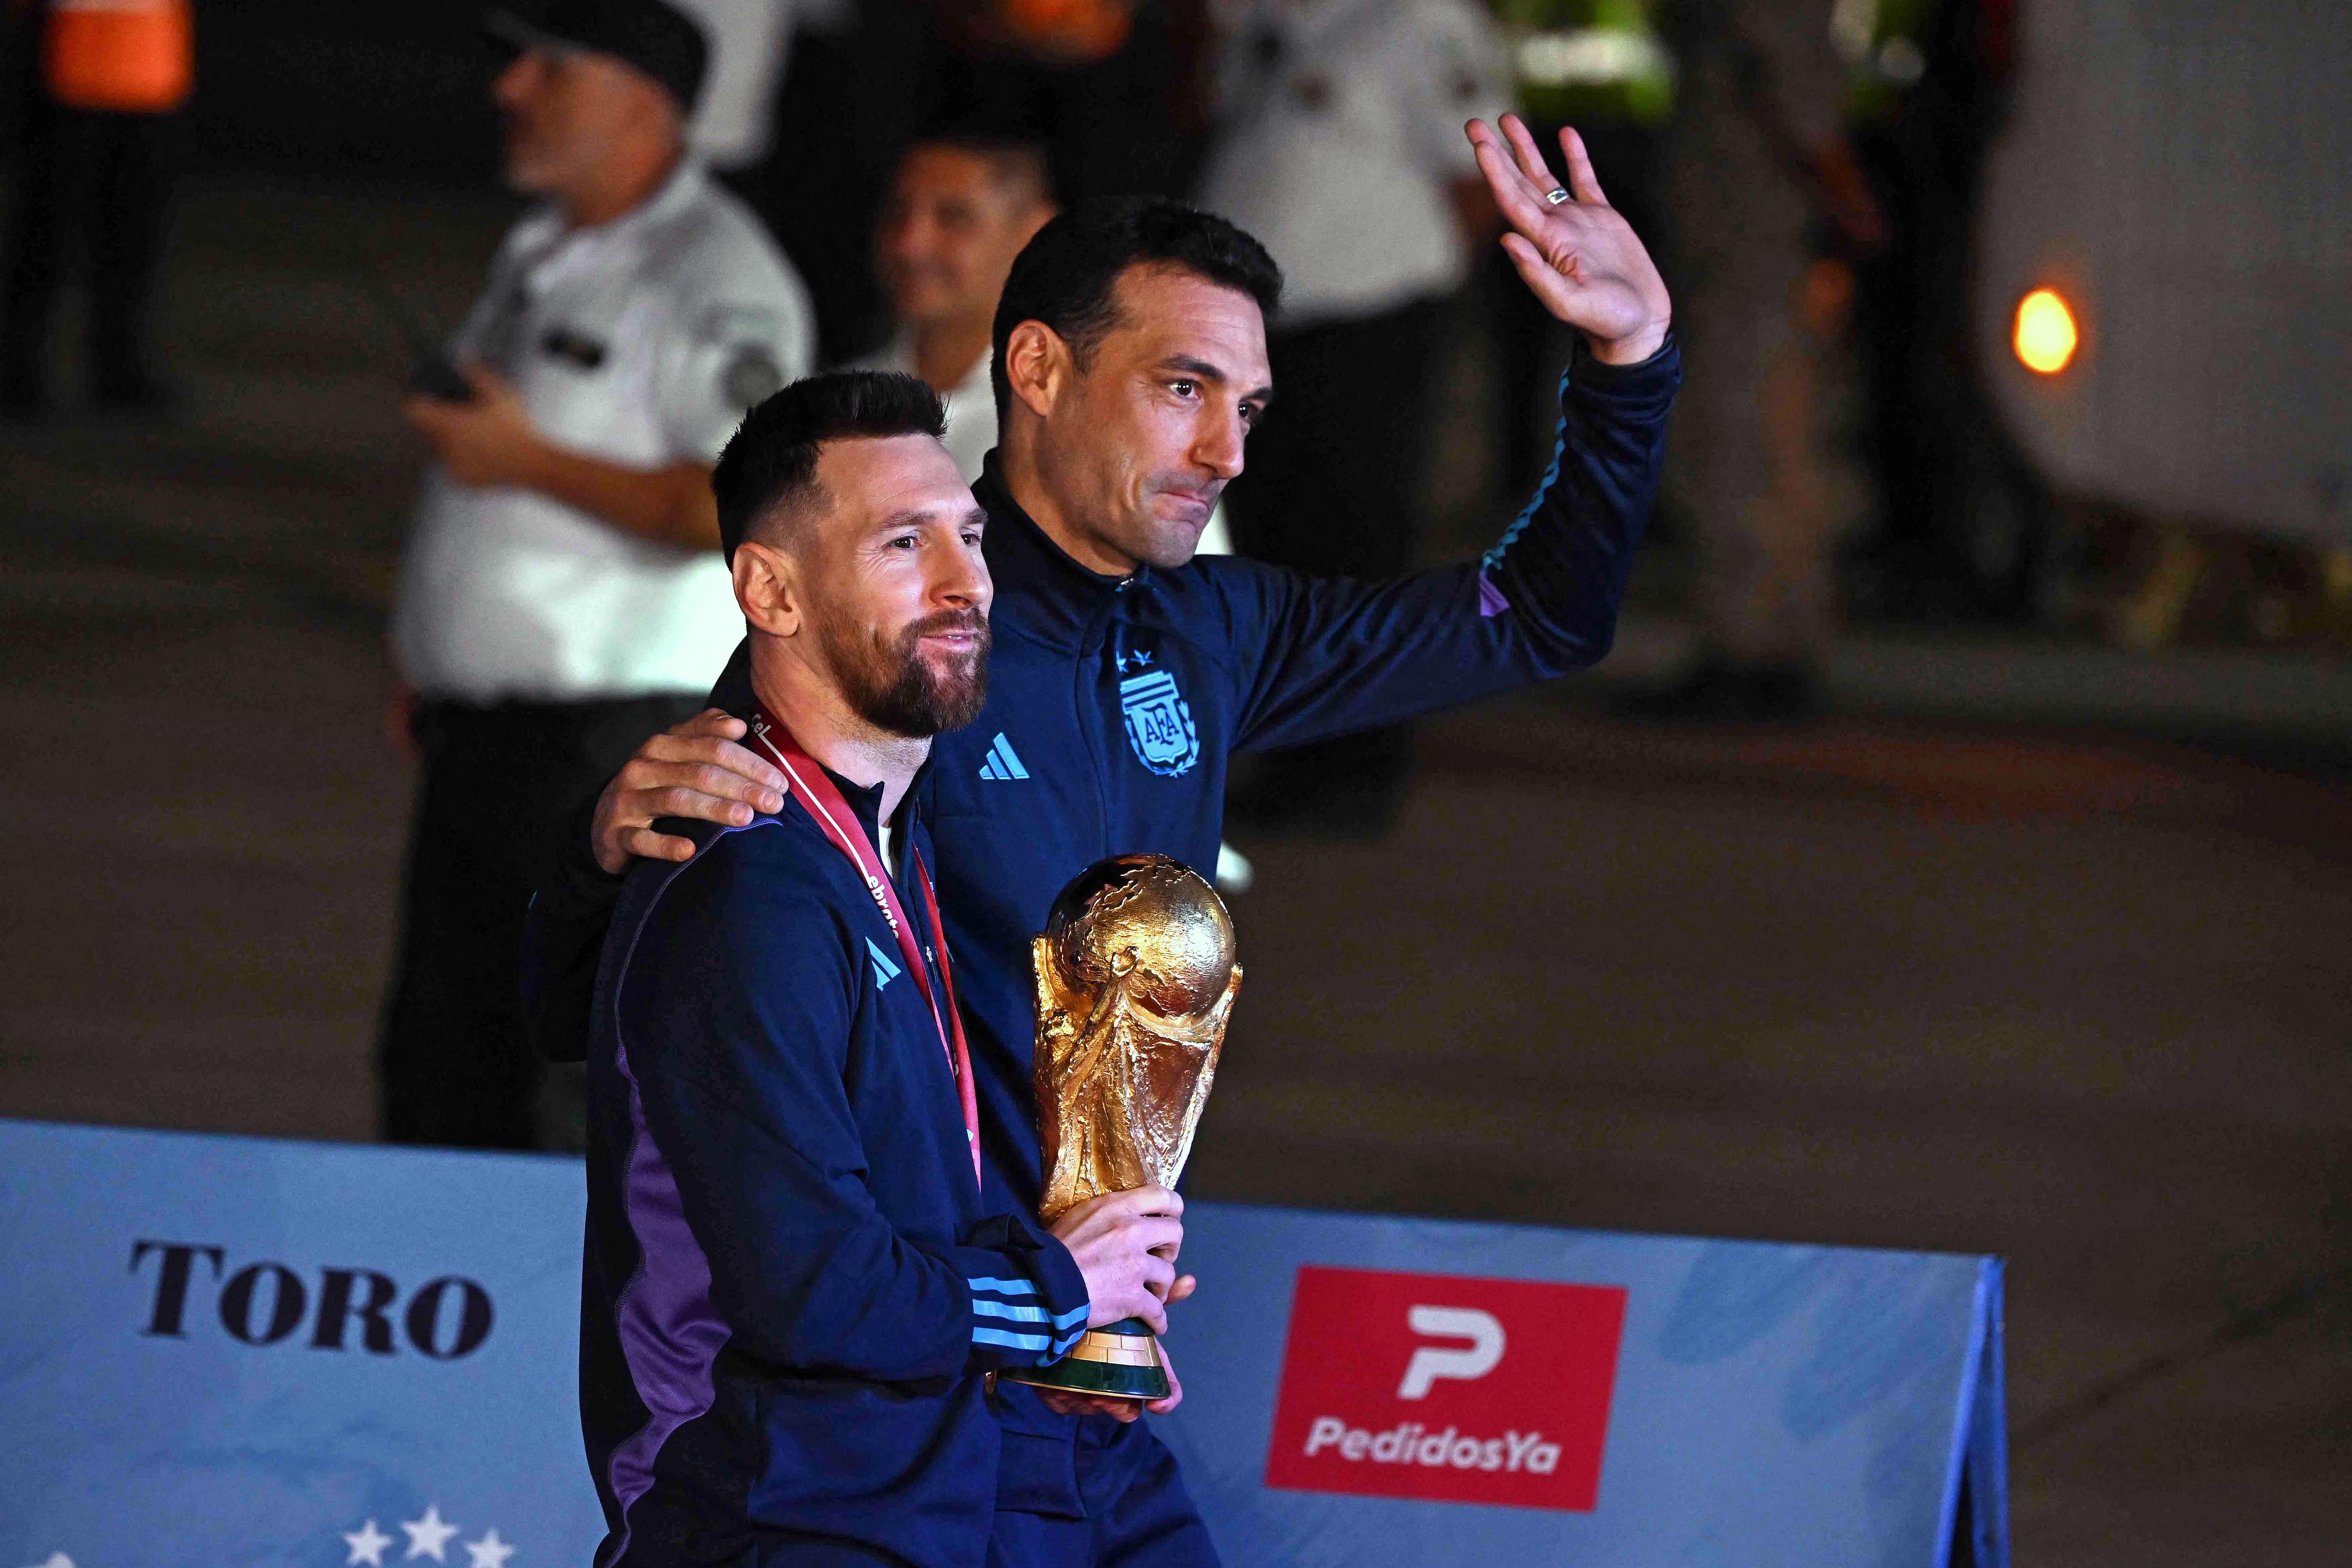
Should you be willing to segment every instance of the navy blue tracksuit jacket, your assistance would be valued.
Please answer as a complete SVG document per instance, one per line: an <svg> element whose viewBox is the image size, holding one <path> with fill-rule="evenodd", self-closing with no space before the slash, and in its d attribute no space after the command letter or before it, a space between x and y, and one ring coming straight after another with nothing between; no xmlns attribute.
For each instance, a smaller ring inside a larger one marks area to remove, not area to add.
<svg viewBox="0 0 2352 1568"><path fill-rule="evenodd" d="M952 1072L923 992L857 870L792 801L745 828L708 831L692 861L635 868L605 941L590 1045L590 1196L583 1289L582 1393L586 1442L610 1529L598 1566L900 1562L978 1568L993 1531L1003 1426L986 1403L982 1373L1054 1360L1085 1331L1087 1290L1067 1251L1024 1212L992 1208L975 1179ZM908 855L932 855L917 809L902 814L893 871L936 992L940 983ZM878 795L835 778L871 838Z"/></svg>
<svg viewBox="0 0 2352 1568"><path fill-rule="evenodd" d="M980 1103L988 1212L1033 1213L1042 1187L1031 1066L1034 1024L1029 943L1062 885L1106 854L1156 850L1206 871L1215 863L1229 755L1339 735L1565 674L1596 662L1609 649L1629 572L1655 496L1668 411L1681 374L1673 343L1642 365L1610 368L1579 353L1562 384L1559 440L1543 487L1482 561L1380 583L1317 579L1234 557L1202 557L1179 569L1106 578L1070 560L1013 502L992 459L974 490L989 517L984 544L995 587L990 699L976 723L937 740L920 805L936 836L938 885L965 1015ZM1146 1426L1056 1418L1024 1391L1003 1390L995 1403L1011 1437L1001 1467L1003 1506L1057 1519L1097 1518L1129 1479L1169 1476L1165 1452ZM551 1055L576 1054L589 965L612 898L582 832L564 884L543 896L536 929L534 1022ZM740 651L712 694L715 704L740 710L750 693ZM1200 1562L1198 1537L1171 1541L1154 1563Z"/></svg>

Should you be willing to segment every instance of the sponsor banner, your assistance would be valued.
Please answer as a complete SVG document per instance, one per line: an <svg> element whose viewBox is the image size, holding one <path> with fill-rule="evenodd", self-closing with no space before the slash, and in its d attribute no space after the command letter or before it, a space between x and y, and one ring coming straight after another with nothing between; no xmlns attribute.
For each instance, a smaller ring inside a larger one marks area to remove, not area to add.
<svg viewBox="0 0 2352 1568"><path fill-rule="evenodd" d="M1272 1488L1589 1511L1595 1504L1626 1299L1623 1289L1309 1267L1298 1268L1265 1479ZM1333 1354L1334 1331L1348 1348ZM1496 1377L1508 1352L1510 1373Z"/></svg>
<svg viewBox="0 0 2352 1568"><path fill-rule="evenodd" d="M1994 1258L1591 1233L1198 1205L1189 1206L1183 1266L1202 1286L1176 1313L1166 1346L1186 1388L1183 1407L1159 1424L1231 1565L1370 1568L1520 1563L1619 1568L1816 1568L1828 1563L1941 1568L1958 1531L1984 1568L2008 1563L2000 1350L2000 1265Z"/></svg>
<svg viewBox="0 0 2352 1568"><path fill-rule="evenodd" d="M547 1158L256 1141L0 1122L0 1565L9 1568L111 1568L167 1563L516 1568L587 1563L604 1531L577 1423L577 1329L584 1184L577 1162Z"/></svg>
<svg viewBox="0 0 2352 1568"><path fill-rule="evenodd" d="M1976 1258L1703 1241L1200 1205L1189 1207L1184 1266L1204 1281L1167 1342L1187 1392L1177 1415L1156 1421L1233 1568L1329 1564L1940 1565L1958 1528L1983 1568L2007 1565L1998 1262ZM501 1567L586 1563L604 1532L577 1428L576 1364L583 1177L573 1160L225 1139L0 1121L0 1568L193 1563Z"/></svg>

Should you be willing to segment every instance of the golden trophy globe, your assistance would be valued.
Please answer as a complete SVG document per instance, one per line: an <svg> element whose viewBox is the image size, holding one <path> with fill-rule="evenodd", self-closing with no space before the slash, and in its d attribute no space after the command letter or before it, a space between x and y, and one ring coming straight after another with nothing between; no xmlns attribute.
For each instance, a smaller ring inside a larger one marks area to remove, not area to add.
<svg viewBox="0 0 2352 1568"><path fill-rule="evenodd" d="M1180 862L1159 855L1126 855L1098 860L1064 888L1033 946L1037 1002L1034 1077L1045 1181L1040 1216L1049 1225L1073 1206L1101 1194L1152 1184L1173 1188L1186 1162L1212 1083L1242 975L1231 917L1212 885ZM1129 1319L1089 1330L1065 1357L1049 1366L1002 1373L1003 1378L1046 1387L1150 1401L1165 1397L1170 1387L1156 1339L1140 1320Z"/></svg>

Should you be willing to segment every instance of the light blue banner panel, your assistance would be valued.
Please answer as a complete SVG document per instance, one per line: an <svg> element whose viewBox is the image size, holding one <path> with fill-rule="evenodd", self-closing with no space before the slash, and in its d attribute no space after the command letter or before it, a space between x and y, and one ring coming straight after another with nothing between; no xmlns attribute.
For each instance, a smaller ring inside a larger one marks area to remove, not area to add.
<svg viewBox="0 0 2352 1568"><path fill-rule="evenodd" d="M580 1438L575 1373L584 1178L574 1161L0 1123L0 1565L91 1568L428 1563L478 1568L585 1565L604 1531Z"/></svg>
<svg viewBox="0 0 2352 1568"><path fill-rule="evenodd" d="M1189 1210L1183 1265L1202 1286L1175 1314L1168 1349L1186 1388L1183 1406L1161 1426L1228 1561L1238 1568L1520 1563L1671 1568L1941 1568L1959 1523L1985 1568L2008 1562L1999 1339L2000 1266L1993 1258L1646 1237L1204 1205Z"/></svg>
<svg viewBox="0 0 2352 1568"><path fill-rule="evenodd" d="M1940 1565L1957 1517L1988 1568L2007 1563L1997 1262L1979 1258L1671 1239L1203 1205L1190 1209L1185 1264L1204 1280L1169 1343L1188 1398L1160 1424L1232 1564L1858 1564ZM581 1449L574 1401L583 1178L573 1161L225 1139L0 1121L0 1568L116 1568L126 1563L584 1565L603 1531Z"/></svg>

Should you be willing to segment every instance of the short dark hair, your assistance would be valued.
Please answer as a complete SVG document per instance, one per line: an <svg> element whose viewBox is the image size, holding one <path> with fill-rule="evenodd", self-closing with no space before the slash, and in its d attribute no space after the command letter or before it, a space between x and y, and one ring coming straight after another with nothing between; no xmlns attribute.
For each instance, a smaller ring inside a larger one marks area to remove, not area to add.
<svg viewBox="0 0 2352 1568"><path fill-rule="evenodd" d="M1036 202L1052 205L1055 200L1053 175L1045 146L1037 140L1016 132L1001 131L985 121L940 121L926 126L908 144L908 153L925 147L939 147L962 153L984 163L999 185L1025 193Z"/></svg>
<svg viewBox="0 0 2352 1568"><path fill-rule="evenodd" d="M730 563L737 548L762 519L780 509L800 507L823 499L814 474L821 448L826 442L912 435L944 436L945 407L937 392L917 376L894 372L839 371L805 377L768 396L747 414L721 452L711 477L723 549Z"/></svg>
<svg viewBox="0 0 2352 1568"><path fill-rule="evenodd" d="M1023 321L1039 321L1065 340L1082 364L1096 342L1117 322L1116 281L1129 268L1139 264L1162 264L1246 294L1270 317L1279 302L1282 280L1279 268L1259 241L1226 219L1159 196L1119 196L1083 201L1046 222L1016 258L1001 297L992 327L992 385L1001 420L1011 400L1003 361L1010 334Z"/></svg>

